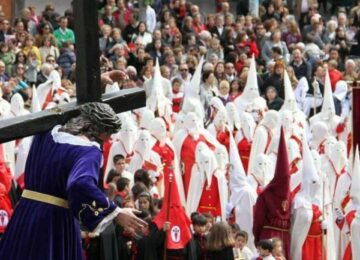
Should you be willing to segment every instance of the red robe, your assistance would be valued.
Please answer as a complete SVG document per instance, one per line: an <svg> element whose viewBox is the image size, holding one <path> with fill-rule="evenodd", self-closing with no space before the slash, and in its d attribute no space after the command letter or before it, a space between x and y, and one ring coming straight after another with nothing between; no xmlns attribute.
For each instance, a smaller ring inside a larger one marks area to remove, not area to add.
<svg viewBox="0 0 360 260"><path fill-rule="evenodd" d="M183 92L179 92L177 93L173 92L172 105L172 111L175 113L179 113L181 109L181 106L184 95Z"/></svg>
<svg viewBox="0 0 360 260"><path fill-rule="evenodd" d="M174 151L170 148L168 144L165 143L163 146L160 146L160 142L158 140L153 147L152 150L154 151L160 156L162 164L164 165L164 171L163 169L164 174L164 178L166 179L168 178L170 173L172 170L173 163L175 156Z"/></svg>
<svg viewBox="0 0 360 260"><path fill-rule="evenodd" d="M207 213L209 212L215 217L221 216L221 204L219 194L218 183L217 179L213 174L211 184L209 188L207 188L207 179L204 185L202 194L200 199L199 204L197 211L201 213Z"/></svg>
<svg viewBox="0 0 360 260"><path fill-rule="evenodd" d="M12 206L12 204L8 194L10 191L12 184L12 176L9 169L6 165L3 159L3 152L1 144L0 145L0 234L4 233L6 227L9 221L13 211Z"/></svg>
<svg viewBox="0 0 360 260"><path fill-rule="evenodd" d="M353 259L352 256L351 241L350 241L347 246L344 253L343 260L351 260ZM355 218L356 210L352 210L345 216L345 220L348 226L351 227L351 224L354 218Z"/></svg>
<svg viewBox="0 0 360 260"><path fill-rule="evenodd" d="M224 131L217 131L217 135L216 137L220 144L224 145L229 153L230 139L230 132L226 130Z"/></svg>
<svg viewBox="0 0 360 260"><path fill-rule="evenodd" d="M49 103L51 103L53 100L53 96L54 94L52 90L50 90L47 95L44 103L41 109L44 110L45 110ZM58 95L61 95L64 91L59 88L57 91Z"/></svg>
<svg viewBox="0 0 360 260"><path fill-rule="evenodd" d="M318 206L314 205L312 205L313 215L312 222L305 241L302 248L302 259L320 260L324 259L322 257L322 251L323 253L322 246L322 233L320 217L322 216L322 214Z"/></svg>
<svg viewBox="0 0 360 260"><path fill-rule="evenodd" d="M253 231L255 240L255 244L264 239L269 239L275 237L280 238L283 242L284 256L285 254L286 259L290 259L290 208L291 202L287 201L283 208L278 208L274 205L270 203L267 203L265 197L260 195L257 200L255 209Z"/></svg>
<svg viewBox="0 0 360 260"><path fill-rule="evenodd" d="M181 150L181 158L180 158L183 163L183 170L182 168L183 176L183 180L185 196L186 198L189 186L191 175L192 168L195 163L195 153L196 147L199 142L204 142L208 145L210 149L214 150L216 148L211 144L209 143L203 135L200 135L198 139L194 140L192 136L188 135L185 139L182 145Z"/></svg>
<svg viewBox="0 0 360 260"><path fill-rule="evenodd" d="M251 143L244 137L238 144L238 149L240 157L241 160L245 171L247 174L248 168L249 160L251 149Z"/></svg>

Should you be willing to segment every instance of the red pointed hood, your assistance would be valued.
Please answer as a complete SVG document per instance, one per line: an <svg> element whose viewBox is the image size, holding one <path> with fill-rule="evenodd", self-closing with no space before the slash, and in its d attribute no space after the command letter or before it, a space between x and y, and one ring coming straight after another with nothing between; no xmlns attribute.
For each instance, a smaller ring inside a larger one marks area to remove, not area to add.
<svg viewBox="0 0 360 260"><path fill-rule="evenodd" d="M273 178L264 191L264 196L270 196L274 202L277 201L281 203L282 202L289 199L290 191L290 179L289 166L287 150L285 138L283 128L281 128L280 141L279 141L277 161L276 164L275 173Z"/></svg>

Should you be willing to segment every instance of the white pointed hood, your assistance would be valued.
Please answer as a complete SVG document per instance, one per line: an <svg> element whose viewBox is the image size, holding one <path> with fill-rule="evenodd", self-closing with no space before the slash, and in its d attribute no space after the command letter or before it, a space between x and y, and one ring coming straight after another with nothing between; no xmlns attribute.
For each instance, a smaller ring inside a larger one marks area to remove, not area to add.
<svg viewBox="0 0 360 260"><path fill-rule="evenodd" d="M328 155L327 150L327 142L325 145L325 153L329 156L333 166L336 170L336 174L340 174L342 170L346 167L348 162L347 159L347 151L345 143L341 141L335 141L335 144L330 144L329 148L330 152Z"/></svg>
<svg viewBox="0 0 360 260"><path fill-rule="evenodd" d="M215 126L217 131L225 131L227 128L228 122L227 111L224 107L223 109L219 110L216 115L213 122Z"/></svg>
<svg viewBox="0 0 360 260"><path fill-rule="evenodd" d="M342 80L341 80L336 83L336 85L335 90L333 94L333 96L339 100L339 101L343 102L343 101L345 98L348 90L348 86L346 81Z"/></svg>
<svg viewBox="0 0 360 260"><path fill-rule="evenodd" d="M356 148L354 162L353 167L352 178L352 182L350 190L350 195L357 210L359 213L360 207L360 164L359 151L359 147L357 146Z"/></svg>
<svg viewBox="0 0 360 260"><path fill-rule="evenodd" d="M195 155L195 160L200 173L200 174L204 174L207 181L207 187L210 187L212 182L212 177L218 167L216 159L213 151L211 151L209 147L203 142L199 142L199 143L196 148Z"/></svg>
<svg viewBox="0 0 360 260"><path fill-rule="evenodd" d="M302 181L300 194L311 203L313 199L317 193L317 189L321 188L320 187L320 179L310 150L305 137L304 136L303 143L303 160ZM320 206L322 205L317 205Z"/></svg>
<svg viewBox="0 0 360 260"><path fill-rule="evenodd" d="M182 108L183 113L195 112L201 120L203 120L205 116L205 114L203 106L200 101L200 87L202 72L202 66L204 61L203 57L202 57L199 62L193 76L192 76L190 84L185 84L184 95L183 101Z"/></svg>
<svg viewBox="0 0 360 260"><path fill-rule="evenodd" d="M153 111L149 110L151 109L146 108L141 112L139 126L140 129L144 129L149 130L151 125L152 120L155 118Z"/></svg>
<svg viewBox="0 0 360 260"><path fill-rule="evenodd" d="M159 141L161 145L165 144L167 138L167 134L166 125L163 119L159 118L155 118L152 122L151 124L150 133Z"/></svg>
<svg viewBox="0 0 360 260"><path fill-rule="evenodd" d="M272 179L274 175L272 171L273 167L273 164L269 156L263 153L261 153L256 155L255 159L255 163L254 170L253 174L259 182L260 182L261 186L266 186Z"/></svg>
<svg viewBox="0 0 360 260"><path fill-rule="evenodd" d="M120 142L123 147L123 148L127 154L131 154L133 152L134 146L138 138L138 130L136 125L130 120L127 121L123 123L121 129L117 135L116 134L115 140Z"/></svg>
<svg viewBox="0 0 360 260"><path fill-rule="evenodd" d="M251 114L246 112L242 112L240 118L240 122L241 128L245 138L249 141L252 141L255 131L256 125L255 121Z"/></svg>
<svg viewBox="0 0 360 260"><path fill-rule="evenodd" d="M41 111L41 107L40 102L38 98L37 92L35 86L33 86L32 91L31 109L32 114L33 113Z"/></svg>
<svg viewBox="0 0 360 260"><path fill-rule="evenodd" d="M188 133L189 134L194 138L197 139L199 138L201 129L200 128L198 122L199 118L197 117L195 113L190 112L190 113L187 114L184 121L184 126Z"/></svg>
<svg viewBox="0 0 360 260"><path fill-rule="evenodd" d="M24 101L22 97L18 92L11 97L10 105L11 109L11 111L15 116L19 116L24 115L29 113L25 108Z"/></svg>
<svg viewBox="0 0 360 260"><path fill-rule="evenodd" d="M202 69L204 61L204 56L202 56L199 62L191 79L190 84L186 84L185 87L185 97L193 97L191 98L199 97L201 80L202 74Z"/></svg>
<svg viewBox="0 0 360 260"><path fill-rule="evenodd" d="M289 138L293 133L294 121L293 114L288 110L284 110L279 112L281 120L282 127L284 128L284 132L286 137Z"/></svg>
<svg viewBox="0 0 360 260"><path fill-rule="evenodd" d="M331 85L331 83L328 70L327 69L325 76L324 96L324 99L321 111L321 113L327 117L335 115L335 107L334 103L332 90Z"/></svg>
<svg viewBox="0 0 360 260"><path fill-rule="evenodd" d="M318 121L313 124L310 129L311 133L310 147L317 150L318 149L320 144L329 136L329 130L327 124L326 124L322 121Z"/></svg>
<svg viewBox="0 0 360 260"><path fill-rule="evenodd" d="M138 139L135 144L134 151L140 154L143 160L148 160L150 159L151 149L151 136L150 132L146 130L142 130L139 135Z"/></svg>
<svg viewBox="0 0 360 260"><path fill-rule="evenodd" d="M250 62L250 66L249 68L248 75L245 87L241 97L246 100L251 101L256 98L260 97L258 85L257 74L256 67L256 63L254 55L253 55Z"/></svg>
<svg viewBox="0 0 360 260"><path fill-rule="evenodd" d="M225 171L227 166L229 162L229 155L225 146L223 145L217 145L215 149L215 155L218 165L219 169Z"/></svg>
<svg viewBox="0 0 360 260"><path fill-rule="evenodd" d="M232 102L228 102L225 107L227 111L228 120L228 124L229 128L230 131L239 130L241 126L239 113L234 103Z"/></svg>
<svg viewBox="0 0 360 260"><path fill-rule="evenodd" d="M291 82L286 69L284 71L284 82L285 98L283 106L281 107L281 111L286 110L294 111L298 110L297 102L296 101L294 91L292 87Z"/></svg>
<svg viewBox="0 0 360 260"><path fill-rule="evenodd" d="M152 83L153 84L152 86L150 95L147 100L147 107L152 111L155 113L157 111L160 117L166 116L165 115L166 111L166 107L167 105L171 105L171 102L165 97L164 93L163 86L162 87L163 82L160 70L159 62L157 58L154 71L154 75Z"/></svg>
<svg viewBox="0 0 360 260"><path fill-rule="evenodd" d="M45 82L41 84L37 87L37 91L38 97L41 107L43 106L49 93L49 90L52 96L55 90L56 92L61 86L61 77L58 71L54 69L53 69L50 74L46 82Z"/></svg>

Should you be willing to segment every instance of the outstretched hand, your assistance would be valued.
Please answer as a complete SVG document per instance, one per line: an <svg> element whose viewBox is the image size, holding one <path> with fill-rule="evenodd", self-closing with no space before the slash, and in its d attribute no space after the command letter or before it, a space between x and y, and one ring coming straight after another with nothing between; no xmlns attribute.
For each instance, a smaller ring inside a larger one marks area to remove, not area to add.
<svg viewBox="0 0 360 260"><path fill-rule="evenodd" d="M105 89L106 85L108 84L112 85L115 82L123 80L126 80L128 77L126 73L120 70L112 70L114 71L106 72L101 74L101 84L103 89Z"/></svg>
<svg viewBox="0 0 360 260"><path fill-rule="evenodd" d="M141 213L137 210L128 208L123 208L121 214L120 212L116 218L116 222L121 226L125 228L131 228L137 231L141 231L143 228L147 226L147 223L136 216L135 213Z"/></svg>

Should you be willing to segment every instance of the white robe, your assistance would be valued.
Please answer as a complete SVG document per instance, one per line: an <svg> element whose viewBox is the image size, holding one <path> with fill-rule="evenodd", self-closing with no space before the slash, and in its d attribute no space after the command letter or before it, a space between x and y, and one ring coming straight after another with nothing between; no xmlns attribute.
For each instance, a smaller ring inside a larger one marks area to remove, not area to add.
<svg viewBox="0 0 360 260"><path fill-rule="evenodd" d="M305 199L301 197L301 194L295 197L293 204L292 219L291 224L292 222L291 239L291 260L302 260L302 248L307 236L312 222L313 214L312 206L310 202L304 202Z"/></svg>
<svg viewBox="0 0 360 260"><path fill-rule="evenodd" d="M235 206L235 215L236 223L239 225L240 229L246 231L248 234L248 240L247 245L251 250L252 252L256 252L256 249L254 239L253 230L252 232L253 226L253 207L256 203L257 195L254 189L248 185L240 187L235 187L231 190L231 194L230 199L231 204Z"/></svg>

